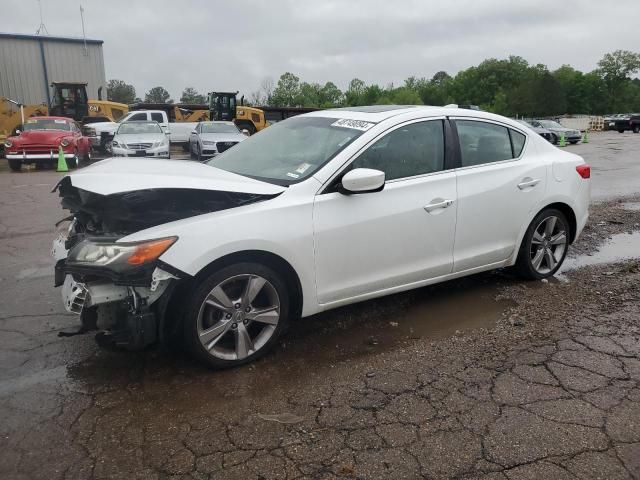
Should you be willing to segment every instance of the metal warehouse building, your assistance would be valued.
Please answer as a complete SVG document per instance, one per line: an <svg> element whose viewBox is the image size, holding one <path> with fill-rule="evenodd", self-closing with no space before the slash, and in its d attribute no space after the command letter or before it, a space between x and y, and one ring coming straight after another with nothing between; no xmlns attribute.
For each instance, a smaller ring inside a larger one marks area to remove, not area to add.
<svg viewBox="0 0 640 480"><path fill-rule="evenodd" d="M50 103L51 88L50 84L55 81L86 82L88 98L98 99L98 90L101 86L103 96L106 100L106 83L102 44L103 40L96 40L47 36L0 33L0 95L27 104Z"/></svg>

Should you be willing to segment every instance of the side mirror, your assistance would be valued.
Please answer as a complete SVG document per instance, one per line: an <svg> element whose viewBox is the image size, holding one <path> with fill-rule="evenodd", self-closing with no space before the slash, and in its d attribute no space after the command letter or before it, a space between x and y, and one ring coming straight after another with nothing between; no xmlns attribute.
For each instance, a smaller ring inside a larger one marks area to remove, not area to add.
<svg viewBox="0 0 640 480"><path fill-rule="evenodd" d="M340 192L346 194L355 194L375 192L380 191L384 188L385 182L385 173L379 170L364 168L357 168L346 173L342 178L341 183Z"/></svg>
<svg viewBox="0 0 640 480"><path fill-rule="evenodd" d="M242 129L241 132L243 134L246 136L250 136L250 133L248 129Z"/></svg>

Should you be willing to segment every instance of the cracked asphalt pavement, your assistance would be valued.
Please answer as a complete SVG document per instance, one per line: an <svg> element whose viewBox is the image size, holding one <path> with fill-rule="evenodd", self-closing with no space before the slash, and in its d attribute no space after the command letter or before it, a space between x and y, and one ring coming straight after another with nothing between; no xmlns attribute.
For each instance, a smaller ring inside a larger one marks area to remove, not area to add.
<svg viewBox="0 0 640 480"><path fill-rule="evenodd" d="M49 171L0 174L0 479L383 479L444 478L500 480L527 479L640 479L640 260L640 156L640 135L612 133L593 134L590 144L568 148L581 154L593 165L594 199L590 222L572 252L568 268L549 282L522 282L505 272L493 272L346 307L297 322L273 353L246 368L217 372L207 371L175 347L134 353L99 349L90 334L61 339L57 333L74 329L78 318L64 312L54 281L49 251L55 224L63 215L57 196L49 193L59 174Z"/></svg>

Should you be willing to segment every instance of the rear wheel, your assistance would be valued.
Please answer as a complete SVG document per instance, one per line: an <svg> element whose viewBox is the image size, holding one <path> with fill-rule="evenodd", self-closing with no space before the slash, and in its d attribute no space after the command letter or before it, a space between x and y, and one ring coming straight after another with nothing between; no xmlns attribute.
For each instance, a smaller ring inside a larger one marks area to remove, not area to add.
<svg viewBox="0 0 640 480"><path fill-rule="evenodd" d="M564 214L560 211L555 209L548 209L539 213L531 223L526 232L520 248L516 264L516 270L523 277L528 279L537 280L552 276L561 266L566 256L569 243L569 225Z"/></svg>
<svg viewBox="0 0 640 480"><path fill-rule="evenodd" d="M184 325L187 344L193 355L210 366L216 368L225 368L237 366L253 361L266 353L286 330L289 318L289 299L285 282L279 274L267 266L255 263L239 263L221 269L205 278L196 289L187 306Z"/></svg>
<svg viewBox="0 0 640 480"><path fill-rule="evenodd" d="M640 131L640 126L634 126L633 129L633 133L639 133Z"/></svg>
<svg viewBox="0 0 640 480"><path fill-rule="evenodd" d="M619 134L620 133L624 133L625 130L623 129L618 129Z"/></svg>
<svg viewBox="0 0 640 480"><path fill-rule="evenodd" d="M573 144L574 144L574 145L578 143L578 140L573 140L568 143Z"/></svg>
<svg viewBox="0 0 640 480"><path fill-rule="evenodd" d="M8 159L8 163L10 168L13 172L20 172L22 167L22 161L19 159Z"/></svg>

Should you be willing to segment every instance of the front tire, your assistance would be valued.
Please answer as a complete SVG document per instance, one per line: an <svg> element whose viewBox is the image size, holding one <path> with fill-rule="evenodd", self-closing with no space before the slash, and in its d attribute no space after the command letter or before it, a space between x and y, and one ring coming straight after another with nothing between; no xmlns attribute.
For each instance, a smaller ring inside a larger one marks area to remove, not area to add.
<svg viewBox="0 0 640 480"><path fill-rule="evenodd" d="M185 337L188 348L195 357L212 368L227 368L239 366L253 361L265 354L273 347L288 326L290 302L285 282L279 274L267 266L256 263L238 263L221 269L206 277L196 288L188 303L184 320Z"/></svg>
<svg viewBox="0 0 640 480"><path fill-rule="evenodd" d="M634 126L633 129L633 133L637 133L636 134L640 132L640 126Z"/></svg>
<svg viewBox="0 0 640 480"><path fill-rule="evenodd" d="M573 140L575 141L570 141L569 143L574 145L578 143L578 140Z"/></svg>
<svg viewBox="0 0 640 480"><path fill-rule="evenodd" d="M554 134L552 134L552 138L551 142L553 145L557 145L558 143L558 136Z"/></svg>
<svg viewBox="0 0 640 480"><path fill-rule="evenodd" d="M8 159L8 163L11 170L11 171L16 172L20 172L22 167L22 161L19 159Z"/></svg>
<svg viewBox="0 0 640 480"><path fill-rule="evenodd" d="M515 267L519 275L525 279L538 280L546 278L555 274L561 266L566 256L569 244L569 224L564 214L556 209L546 209L541 212L533 219L524 236L518 255Z"/></svg>

